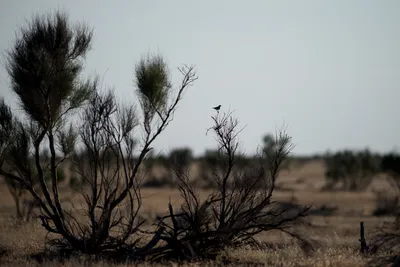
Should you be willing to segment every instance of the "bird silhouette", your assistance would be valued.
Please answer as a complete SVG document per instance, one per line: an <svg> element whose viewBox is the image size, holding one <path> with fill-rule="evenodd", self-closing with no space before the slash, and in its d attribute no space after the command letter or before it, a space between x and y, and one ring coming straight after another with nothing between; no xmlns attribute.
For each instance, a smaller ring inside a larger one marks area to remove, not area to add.
<svg viewBox="0 0 400 267"><path fill-rule="evenodd" d="M219 105L217 106L212 108L215 109L217 111L219 111L221 107L221 105Z"/></svg>

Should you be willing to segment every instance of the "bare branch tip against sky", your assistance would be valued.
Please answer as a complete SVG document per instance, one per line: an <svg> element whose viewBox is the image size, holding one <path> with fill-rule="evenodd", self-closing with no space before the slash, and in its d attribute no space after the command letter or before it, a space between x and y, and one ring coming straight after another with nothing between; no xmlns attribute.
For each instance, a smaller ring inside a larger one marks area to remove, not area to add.
<svg viewBox="0 0 400 267"><path fill-rule="evenodd" d="M400 127L396 117L399 112L400 82L400 1L344 0L267 1L261 0L247 1L182 1L104 1L16 0L2 2L0 10L0 47L3 61L4 51L10 47L15 37L15 31L34 15L59 9L68 13L72 22L84 21L94 28L94 39L93 48L87 59L85 74L90 75L97 73L104 77L104 86L114 86L116 95L125 101L134 94L132 82L135 63L146 53L158 53L164 56L170 67L174 85L179 85L180 73L175 69L183 64L195 65L199 78L186 93L172 122L166 132L155 144L156 150L169 150L176 147L189 146L199 155L209 148L215 148L214 138L202 134L212 123L210 118L215 112L211 107L221 104L221 112L227 107L231 107L242 124L247 126L240 136L244 150L252 154L262 142L262 136L267 133L274 133L277 126L284 123L296 146L293 154L311 154L328 150L369 148L374 151L385 152L397 147L400 135ZM0 92L8 100L14 100L3 63L0 70Z"/></svg>

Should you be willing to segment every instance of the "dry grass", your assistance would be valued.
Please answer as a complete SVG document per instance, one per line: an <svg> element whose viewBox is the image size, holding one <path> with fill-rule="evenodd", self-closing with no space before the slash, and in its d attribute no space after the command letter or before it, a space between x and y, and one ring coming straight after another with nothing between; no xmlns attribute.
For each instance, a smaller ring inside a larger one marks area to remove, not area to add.
<svg viewBox="0 0 400 267"><path fill-rule="evenodd" d="M375 207L374 195L371 190L363 193L323 192L319 190L323 184L323 169L319 160L305 164L296 170L282 172L281 186L290 189L277 191L274 196L275 200L282 201L292 200L301 204L312 204L317 207L323 205L338 206L337 212L331 216L310 216L310 220L316 226L305 229L310 237L318 242L314 253L307 255L288 237L280 233L272 232L264 233L257 237L261 243L265 243L265 249L257 249L246 247L222 253L216 261L187 263L172 262L154 263L128 263L120 264L94 260L88 257L80 256L64 260L56 259L39 262L32 255L39 253L43 250L45 241L45 232L37 221L21 226L16 226L10 217L13 213L13 204L5 186L0 183L0 266L7 266L112 266L182 266L220 266L224 265L241 266L366 266L370 259L359 254L359 222L364 220L366 229L366 237L368 242L371 230L385 219L371 216L372 211ZM170 197L172 203L177 207L180 203L180 198L177 190L169 189L142 189L144 206L141 214L154 219L156 215L167 211L167 203ZM202 191L201 195L207 196L208 191ZM379 254L374 257L383 257L383 254ZM378 187L383 183L377 183Z"/></svg>

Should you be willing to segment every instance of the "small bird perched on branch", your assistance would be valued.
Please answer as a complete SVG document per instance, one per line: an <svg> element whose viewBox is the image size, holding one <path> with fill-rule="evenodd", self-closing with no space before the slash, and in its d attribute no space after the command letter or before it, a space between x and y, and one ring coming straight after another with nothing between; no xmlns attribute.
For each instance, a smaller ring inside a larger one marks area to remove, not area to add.
<svg viewBox="0 0 400 267"><path fill-rule="evenodd" d="M217 106L212 108L215 109L217 111L219 111L221 107L221 105L219 105Z"/></svg>

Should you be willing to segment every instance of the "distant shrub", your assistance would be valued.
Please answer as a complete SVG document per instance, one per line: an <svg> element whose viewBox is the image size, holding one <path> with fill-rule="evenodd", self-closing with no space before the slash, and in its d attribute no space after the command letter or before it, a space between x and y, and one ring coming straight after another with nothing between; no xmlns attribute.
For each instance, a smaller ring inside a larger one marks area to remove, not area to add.
<svg viewBox="0 0 400 267"><path fill-rule="evenodd" d="M193 160L193 154L191 148L177 148L170 151L169 155L160 154L156 156L151 152L146 158L144 162L144 167L146 172L146 176L144 181L142 185L145 187L156 187L175 186L174 175L175 168L180 170L185 169L189 167ZM158 166L163 168L166 173L162 174L154 173L154 168Z"/></svg>
<svg viewBox="0 0 400 267"><path fill-rule="evenodd" d="M202 160L206 163L211 167L222 167L222 165L219 159L219 154L217 150L206 150L202 158Z"/></svg>
<svg viewBox="0 0 400 267"><path fill-rule="evenodd" d="M82 190L86 183L85 184L85 180L80 177L78 179L78 176L74 175L72 175L69 180L69 184L70 188L74 190L74 191L78 191L78 192L82 191Z"/></svg>
<svg viewBox="0 0 400 267"><path fill-rule="evenodd" d="M161 166L165 168L168 168L168 159L165 155L161 154L155 156L153 151L150 151L143 162L143 169L144 167L145 176L144 180L142 184L143 187L149 187L156 188L165 187L167 184L167 180L166 182L165 177L161 177L157 174L154 173L154 169L158 166Z"/></svg>
<svg viewBox="0 0 400 267"><path fill-rule="evenodd" d="M224 161L226 160L223 155L216 150L206 150L203 156L199 158L200 168L200 173L196 182L196 184L201 186L207 189L213 188L217 188L219 186L215 182L213 178L215 174L222 175L224 168ZM235 157L235 164L240 171L252 164L252 158L246 156L246 155L238 153ZM231 183L226 186L231 187Z"/></svg>
<svg viewBox="0 0 400 267"><path fill-rule="evenodd" d="M339 185L341 190L350 191L363 191L369 186L372 181L374 176L380 171L380 160L378 156L373 154L367 149L366 150L355 152L348 150L340 151L334 154L329 154L325 156L325 164L326 170L325 175L327 182L325 189L331 189Z"/></svg>
<svg viewBox="0 0 400 267"><path fill-rule="evenodd" d="M275 137L270 134L268 134L263 137L263 146L261 151L261 155L251 156L247 156L243 153L236 152L234 165L238 167L237 170L233 170L239 175L240 175L242 171L250 166L257 165L262 161L267 167L269 159L275 155L276 151L281 145ZM220 153L219 150L206 150L203 156L200 160L201 164L201 173L200 177L203 182L206 181L206 187L211 188L216 188L217 186L213 180L214 174L221 174L226 166L227 156ZM287 156L280 166L281 170L288 168L290 164L290 158L291 157ZM233 185L229 184L226 186L230 187ZM258 186L262 187L261 182Z"/></svg>
<svg viewBox="0 0 400 267"><path fill-rule="evenodd" d="M66 179L66 175L64 169L60 167L58 167L56 171L57 175L57 178L58 182L64 182ZM46 171L45 178L46 181L51 181L51 173L50 171Z"/></svg>
<svg viewBox="0 0 400 267"><path fill-rule="evenodd" d="M177 149L173 149L169 154L168 159L171 166L176 166L184 169L188 167L193 160L193 154L191 149L189 148L175 148Z"/></svg>
<svg viewBox="0 0 400 267"><path fill-rule="evenodd" d="M262 148L264 156L266 156L268 159L268 155L273 155L280 144L276 142L278 142L278 141L274 136L273 134L269 133L265 135L264 136L262 140L263 142L263 148ZM282 170L287 169L289 169L290 165L292 161L291 157L288 157L282 164L281 168Z"/></svg>
<svg viewBox="0 0 400 267"><path fill-rule="evenodd" d="M393 153L390 153L383 155L381 161L381 170L389 175L389 177L397 188L400 188L400 155Z"/></svg>
<svg viewBox="0 0 400 267"><path fill-rule="evenodd" d="M59 182L62 182L66 181L66 174L63 168L58 168L57 171L57 177Z"/></svg>
<svg viewBox="0 0 400 267"><path fill-rule="evenodd" d="M217 150L206 150L204 154L200 159L200 166L201 164L199 181L201 181L204 188L216 188L217 186L213 180L213 173L218 173L222 172L223 168L223 162L221 161L221 157L220 152L219 154Z"/></svg>
<svg viewBox="0 0 400 267"><path fill-rule="evenodd" d="M391 215L400 215L400 155L393 153L389 153L382 156L380 166L381 170L387 174L387 180L390 186L388 190L384 192L380 192L376 194L376 208L372 215L378 216Z"/></svg>

